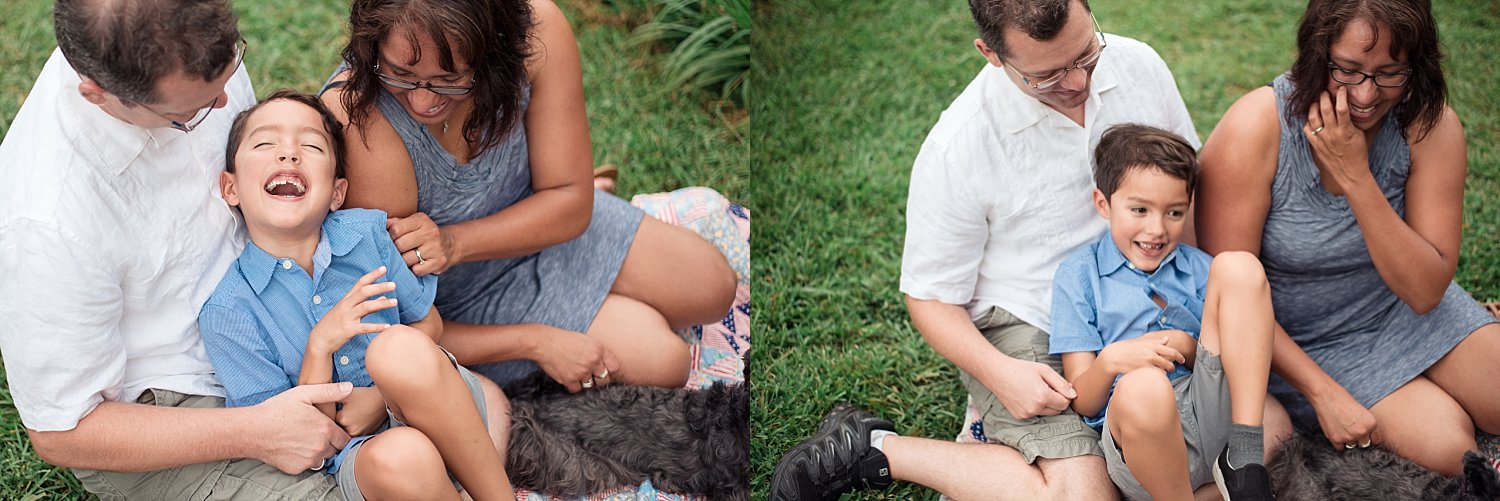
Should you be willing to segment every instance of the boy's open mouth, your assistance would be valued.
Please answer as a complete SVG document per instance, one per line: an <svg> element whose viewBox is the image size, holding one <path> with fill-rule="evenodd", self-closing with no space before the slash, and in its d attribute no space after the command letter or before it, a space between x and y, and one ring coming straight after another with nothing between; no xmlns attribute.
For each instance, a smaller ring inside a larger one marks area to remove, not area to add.
<svg viewBox="0 0 1500 501"><path fill-rule="evenodd" d="M293 198L300 197L306 194L306 183L301 174L294 171L285 171L274 174L264 185L264 190L269 194L273 196L288 198Z"/></svg>

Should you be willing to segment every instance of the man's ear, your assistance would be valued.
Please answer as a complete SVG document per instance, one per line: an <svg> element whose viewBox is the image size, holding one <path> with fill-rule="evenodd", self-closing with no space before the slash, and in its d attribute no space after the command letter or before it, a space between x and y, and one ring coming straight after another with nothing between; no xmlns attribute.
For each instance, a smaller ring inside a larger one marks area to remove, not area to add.
<svg viewBox="0 0 1500 501"><path fill-rule="evenodd" d="M336 178L333 190L329 211L334 211L338 210L344 202L347 189L347 179L341 178Z"/></svg>
<svg viewBox="0 0 1500 501"><path fill-rule="evenodd" d="M988 47L986 43L982 39L976 38L974 42L976 48L985 58L989 63L997 67L1002 67L1004 64L997 52Z"/></svg>
<svg viewBox="0 0 1500 501"><path fill-rule="evenodd" d="M221 173L220 180L221 196L231 206L239 206L239 201L237 195L237 187L234 174L226 171Z"/></svg>
<svg viewBox="0 0 1500 501"><path fill-rule="evenodd" d="M83 78L78 87L80 95L87 101L96 105L101 105L105 103L108 92L91 79Z"/></svg>
<svg viewBox="0 0 1500 501"><path fill-rule="evenodd" d="M1096 188L1094 189L1092 194L1094 203L1096 210L1101 217L1107 220L1110 220L1109 205L1109 201L1102 191Z"/></svg>

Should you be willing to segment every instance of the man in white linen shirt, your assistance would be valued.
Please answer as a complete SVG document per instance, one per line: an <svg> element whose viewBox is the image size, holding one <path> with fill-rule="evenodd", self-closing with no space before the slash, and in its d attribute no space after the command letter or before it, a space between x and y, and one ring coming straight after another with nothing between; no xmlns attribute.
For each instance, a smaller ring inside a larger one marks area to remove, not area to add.
<svg viewBox="0 0 1500 501"><path fill-rule="evenodd" d="M1091 155L1102 133L1112 125L1134 121L1170 130L1200 146L1190 118L1165 62L1145 43L1100 31L1085 0L970 0L970 8L980 35L974 44L988 63L934 125L915 162L910 185L901 284L914 325L937 352L957 365L978 417L972 415L959 442L893 435L892 423L851 406L840 406L825 417L814 437L793 448L779 463L772 482L772 500L834 499L848 490L885 488L894 480L917 482L956 499L1114 499L1118 495L1107 473L1097 434L1068 408L1076 394L1061 374L1060 359L1047 354L1052 275L1069 252L1097 238L1108 227L1092 207Z"/></svg>
<svg viewBox="0 0 1500 501"><path fill-rule="evenodd" d="M341 400L349 391L340 385L300 386L253 408L223 409L223 393L205 353L196 324L198 310L244 244L236 217L217 195L228 130L235 115L255 102L242 61L244 45L229 1L149 0L115 1L58 0L53 13L59 48L51 55L0 147L0 275L0 348L11 393L32 444L44 461L71 468L86 488L103 498L201 499L205 497L259 499L282 495L300 498L339 498L332 476L309 470L346 443L348 435L310 404Z"/></svg>

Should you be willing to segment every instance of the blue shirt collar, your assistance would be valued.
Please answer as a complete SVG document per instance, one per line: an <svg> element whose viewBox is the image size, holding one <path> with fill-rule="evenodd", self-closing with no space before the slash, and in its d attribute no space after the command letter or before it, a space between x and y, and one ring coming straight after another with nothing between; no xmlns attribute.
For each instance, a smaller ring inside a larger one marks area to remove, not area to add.
<svg viewBox="0 0 1500 501"><path fill-rule="evenodd" d="M333 222L331 218L327 218L322 225L320 239L313 256L314 268L314 277L320 276L322 271L330 264L333 256L344 256L354 248L364 237L361 233ZM287 259L273 256L263 250L252 240L246 246L237 263L246 280L257 294L261 294L273 275L277 267L281 267L283 261Z"/></svg>
<svg viewBox="0 0 1500 501"><path fill-rule="evenodd" d="M1096 247L1095 256L1100 276L1109 276L1122 267L1148 276L1155 273L1146 273L1138 269L1129 262L1115 243L1111 235L1107 233L1101 239L1101 244ZM1157 272L1168 267L1177 268L1176 259L1180 252L1182 244L1179 242L1173 249L1162 261L1158 267Z"/></svg>

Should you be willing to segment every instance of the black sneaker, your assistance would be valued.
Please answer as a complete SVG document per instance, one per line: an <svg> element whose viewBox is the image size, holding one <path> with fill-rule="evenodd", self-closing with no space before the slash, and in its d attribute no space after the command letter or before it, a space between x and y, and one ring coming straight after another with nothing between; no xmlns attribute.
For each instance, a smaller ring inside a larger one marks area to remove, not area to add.
<svg viewBox="0 0 1500 501"><path fill-rule="evenodd" d="M871 489L883 489L892 483L887 459L881 451L870 446L869 442L871 430L893 431L893 424L846 403L835 408L822 419L813 437L798 444L785 454L777 464L772 479L770 499L774 501L808 501L837 500L841 494L854 490Z"/></svg>
<svg viewBox="0 0 1500 501"><path fill-rule="evenodd" d="M1227 445L1213 464L1213 477L1225 501L1268 501L1274 499L1268 471L1264 465L1258 464L1250 464L1237 469L1231 468L1227 461L1227 453L1228 449Z"/></svg>

